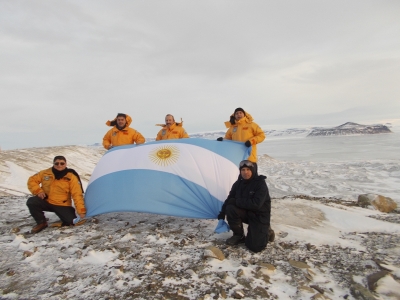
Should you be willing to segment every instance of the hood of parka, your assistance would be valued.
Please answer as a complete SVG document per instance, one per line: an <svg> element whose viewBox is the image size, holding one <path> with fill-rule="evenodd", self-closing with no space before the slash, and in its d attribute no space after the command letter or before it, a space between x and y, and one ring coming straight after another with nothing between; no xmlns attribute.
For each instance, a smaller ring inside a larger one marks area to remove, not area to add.
<svg viewBox="0 0 400 300"><path fill-rule="evenodd" d="M229 128L236 125L236 124L251 123L252 123L254 119L253 118L248 112L245 112L245 116L241 119L238 121L235 120L235 124L231 124L231 122L229 121L224 122L226 128ZM233 114L229 117L234 117L234 112Z"/></svg>
<svg viewBox="0 0 400 300"><path fill-rule="evenodd" d="M115 117L111 122L110 120L106 122L106 125L112 127L117 126L117 122L116 121L117 117ZM126 124L125 128L128 127L129 127L132 122L132 118L127 114L125 114L126 116Z"/></svg>
<svg viewBox="0 0 400 300"><path fill-rule="evenodd" d="M240 179L241 177L244 182L249 182L253 179L257 177L258 175L257 173L254 165L252 166L244 165L241 167L239 167L240 175ZM241 170L246 167L251 170L252 176L248 179L244 179L241 174Z"/></svg>

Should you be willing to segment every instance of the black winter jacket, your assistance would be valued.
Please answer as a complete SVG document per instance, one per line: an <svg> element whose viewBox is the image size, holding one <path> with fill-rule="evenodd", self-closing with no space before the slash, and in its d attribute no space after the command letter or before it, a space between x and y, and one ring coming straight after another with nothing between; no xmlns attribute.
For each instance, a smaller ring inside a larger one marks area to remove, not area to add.
<svg viewBox="0 0 400 300"><path fill-rule="evenodd" d="M239 208L253 212L258 218L261 223L269 224L270 220L271 206L271 201L267 185L265 181L266 176L260 175L247 181L241 178L236 181L233 185L229 194L222 207L221 211L225 213L225 211L227 204L235 204ZM233 203L232 198L236 198Z"/></svg>

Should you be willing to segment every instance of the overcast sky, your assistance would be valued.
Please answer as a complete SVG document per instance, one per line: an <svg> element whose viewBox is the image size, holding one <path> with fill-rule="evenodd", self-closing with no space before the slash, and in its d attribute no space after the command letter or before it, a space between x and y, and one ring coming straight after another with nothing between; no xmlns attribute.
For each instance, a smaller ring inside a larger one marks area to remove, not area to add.
<svg viewBox="0 0 400 300"><path fill-rule="evenodd" d="M0 4L0 147L6 149L56 145L89 144L100 142L108 128L104 123L115 117L118 112L128 113L134 119L131 126L147 137L155 137L160 128L153 125L163 123L165 114L170 113L177 119L183 118L185 129L190 133L224 129L224 123L236 107L242 107L252 115L257 123L267 129L277 124L339 125L347 121L360 122L377 122L400 118L400 1L319 1L217 1L37 1L2 0Z"/></svg>

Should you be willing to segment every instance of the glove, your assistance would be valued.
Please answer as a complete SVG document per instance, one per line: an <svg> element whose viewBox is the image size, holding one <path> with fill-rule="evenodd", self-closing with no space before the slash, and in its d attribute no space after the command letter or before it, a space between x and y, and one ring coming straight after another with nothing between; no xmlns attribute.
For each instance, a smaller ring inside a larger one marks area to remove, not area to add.
<svg viewBox="0 0 400 300"><path fill-rule="evenodd" d="M224 220L225 218L225 213L221 211L218 216L217 219L220 220L220 219Z"/></svg>
<svg viewBox="0 0 400 300"><path fill-rule="evenodd" d="M235 118L236 117L232 116L230 118L230 122L233 126L235 123Z"/></svg>
<svg viewBox="0 0 400 300"><path fill-rule="evenodd" d="M245 146L250 147L251 146L251 142L249 140L245 142Z"/></svg>
<svg viewBox="0 0 400 300"><path fill-rule="evenodd" d="M217 141L223 141L223 139L224 138L221 137L217 138Z"/></svg>

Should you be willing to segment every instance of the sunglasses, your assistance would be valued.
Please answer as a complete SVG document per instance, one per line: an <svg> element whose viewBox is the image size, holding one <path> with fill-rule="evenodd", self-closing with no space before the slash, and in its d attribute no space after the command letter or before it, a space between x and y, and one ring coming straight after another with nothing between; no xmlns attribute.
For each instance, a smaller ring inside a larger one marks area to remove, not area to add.
<svg viewBox="0 0 400 300"><path fill-rule="evenodd" d="M54 165L58 166L59 165L63 166L64 164L65 166L65 162L55 162Z"/></svg>
<svg viewBox="0 0 400 300"><path fill-rule="evenodd" d="M244 160L240 162L239 166L240 168L244 166L250 167L254 167L254 165L251 161L247 160Z"/></svg>

